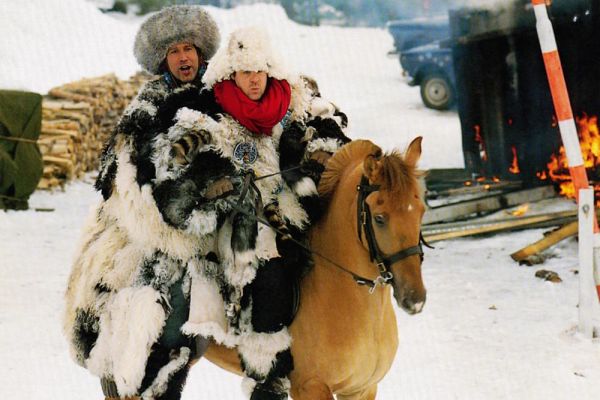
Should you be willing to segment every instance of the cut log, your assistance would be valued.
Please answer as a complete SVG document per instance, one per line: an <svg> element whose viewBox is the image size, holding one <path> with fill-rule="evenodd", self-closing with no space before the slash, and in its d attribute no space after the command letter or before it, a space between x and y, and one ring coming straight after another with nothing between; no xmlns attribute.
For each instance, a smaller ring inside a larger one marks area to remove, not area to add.
<svg viewBox="0 0 600 400"><path fill-rule="evenodd" d="M38 188L50 189L55 186L62 186L66 180L81 177L84 173L98 168L98 161L104 144L117 123L125 108L136 94L140 87L149 77L144 74L137 74L127 81L119 80L113 73L103 76L72 82L50 90L49 95L44 97L42 104L42 129L38 144L44 160L44 169L43 178Z"/></svg>
<svg viewBox="0 0 600 400"><path fill-rule="evenodd" d="M544 250L561 241L569 237L576 235L578 231L578 221L576 220L558 229L547 235L542 239L511 254L511 258L516 261L521 261Z"/></svg>
<svg viewBox="0 0 600 400"><path fill-rule="evenodd" d="M41 134L42 135L57 135L62 136L66 135L71 137L74 139L78 139L82 136L81 132L76 130L56 129L42 129Z"/></svg>
<svg viewBox="0 0 600 400"><path fill-rule="evenodd" d="M54 88L49 91L48 94L54 97L65 99L77 102L84 102L92 105L93 106L97 106L98 102L97 100L89 96L82 95L75 93L70 92L60 88Z"/></svg>

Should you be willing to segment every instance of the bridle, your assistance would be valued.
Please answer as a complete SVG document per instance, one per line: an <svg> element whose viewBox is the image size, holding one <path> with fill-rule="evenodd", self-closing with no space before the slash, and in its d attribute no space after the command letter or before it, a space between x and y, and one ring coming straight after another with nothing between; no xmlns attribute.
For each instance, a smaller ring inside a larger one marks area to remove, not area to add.
<svg viewBox="0 0 600 400"><path fill-rule="evenodd" d="M369 293L373 293L377 287L390 284L394 277L390 269L391 264L418 253L422 261L424 256L422 245L433 249L424 239L422 233L419 234L419 243L415 246L409 247L388 256L384 255L378 246L372 224L371 211L369 206L366 202L367 197L372 193L380 190L380 185L369 185L368 179L363 175L357 189L358 193L357 202L357 224L359 241L362 242L362 233L364 229L369 249L370 260L375 262L379 271L379 276L372 280L358 275L326 256L309 248L304 244L292 238L290 240L308 252L323 259L342 271L351 275L357 284L370 287ZM262 179L281 174L282 170L276 173L257 178L252 174L247 174L244 179L244 183L240 195L240 199L237 204L226 200L234 210L271 228L281 234L285 233L271 226L269 222L258 216L249 213L241 207L241 203L251 187L260 198L260 193L254 182Z"/></svg>
<svg viewBox="0 0 600 400"><path fill-rule="evenodd" d="M386 284L390 284L394 277L389 267L396 262L413 255L419 255L422 262L424 255L422 244L431 248L424 239L421 233L419 235L419 244L406 248L388 256L384 255L378 246L373 227L372 220L372 214L369 206L366 201L367 197L372 193L380 190L380 185L370 185L367 177L363 175L360 182L357 186L358 195L357 202L357 228L359 241L362 241L362 233L364 229L369 251L370 260L375 262L379 271L379 275L376 279L371 280L355 276L354 279L360 285L366 285L370 287L371 294L377 286L382 286Z"/></svg>

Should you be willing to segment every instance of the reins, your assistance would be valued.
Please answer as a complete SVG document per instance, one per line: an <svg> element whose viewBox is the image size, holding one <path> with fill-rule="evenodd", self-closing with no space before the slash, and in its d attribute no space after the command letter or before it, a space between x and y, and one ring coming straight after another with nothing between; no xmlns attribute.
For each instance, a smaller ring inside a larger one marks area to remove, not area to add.
<svg viewBox="0 0 600 400"><path fill-rule="evenodd" d="M249 190L253 190L257 196L257 206L262 209L262 198L255 182L270 177L278 175L301 168L299 165L285 170L259 177L255 176L252 170L246 172L239 198L237 203L226 199L224 200L234 209L235 213L240 213L271 228L277 233L287 238L306 251L325 260L341 271L350 275L358 285L368 286L371 295L378 286L383 286L390 283L393 279L393 275L389 268L393 263L413 255L418 254L423 259L423 252L421 244L431 248L425 241L420 232L418 245L401 250L390 256L384 256L377 244L371 220L371 212L366 200L369 194L380 189L380 185L369 185L367 177L363 176L360 183L357 187L358 194L357 205L357 221L359 242L362 241L362 232L364 228L369 250L370 260L375 262L379 270L379 276L374 279L369 279L356 274L330 258L310 248L279 229L272 226L267 220L244 209L242 204Z"/></svg>

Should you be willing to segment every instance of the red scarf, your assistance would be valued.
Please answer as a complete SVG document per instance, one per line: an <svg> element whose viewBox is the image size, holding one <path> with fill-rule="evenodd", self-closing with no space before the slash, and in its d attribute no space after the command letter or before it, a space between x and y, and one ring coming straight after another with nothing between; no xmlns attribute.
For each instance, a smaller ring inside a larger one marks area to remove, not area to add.
<svg viewBox="0 0 600 400"><path fill-rule="evenodd" d="M229 114L242 125L252 132L258 134L271 135L273 127L282 120L286 113L290 104L291 98L291 88L287 81L269 78L266 90L261 99L257 101L249 99L235 83L233 80L226 80L215 84L213 89L217 103L222 106L225 112Z"/></svg>

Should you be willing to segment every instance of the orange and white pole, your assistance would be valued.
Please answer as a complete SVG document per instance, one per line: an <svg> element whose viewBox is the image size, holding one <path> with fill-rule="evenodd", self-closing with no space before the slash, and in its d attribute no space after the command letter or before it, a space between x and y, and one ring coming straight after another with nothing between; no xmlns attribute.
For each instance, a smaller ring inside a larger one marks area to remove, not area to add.
<svg viewBox="0 0 600 400"><path fill-rule="evenodd" d="M585 168L575 122L564 77L553 28L549 18L546 6L546 0L532 0L536 21L536 27L556 114L559 124L559 128L562 140L566 153L571 177L574 185L577 198L579 198L579 189L588 189L589 184ZM597 295L600 300L600 269L596 262L596 269L594 273ZM594 218L595 249L600 243L600 231L597 219Z"/></svg>

